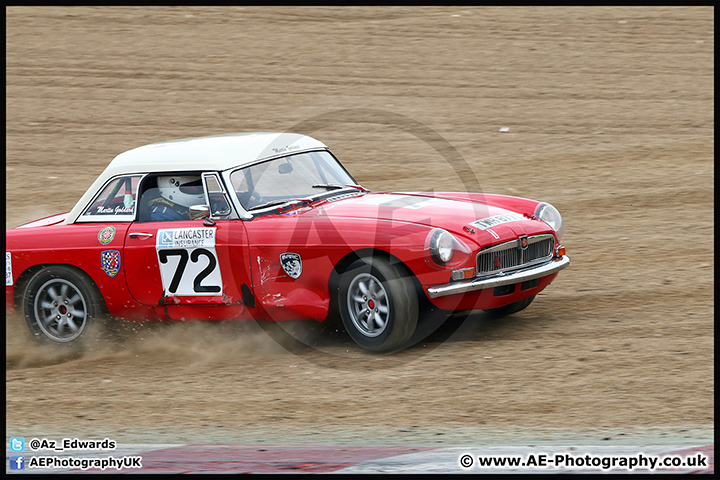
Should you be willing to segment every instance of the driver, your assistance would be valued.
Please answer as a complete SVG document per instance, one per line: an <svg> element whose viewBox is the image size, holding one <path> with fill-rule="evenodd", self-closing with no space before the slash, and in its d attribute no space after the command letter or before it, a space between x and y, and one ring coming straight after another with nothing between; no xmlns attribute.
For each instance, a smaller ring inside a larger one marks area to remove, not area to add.
<svg viewBox="0 0 720 480"><path fill-rule="evenodd" d="M160 197L151 200L148 204L151 211L151 221L190 220L189 207L191 206L205 203L205 197L200 176L196 175L180 175L176 176L162 176L157 178L158 189Z"/></svg>

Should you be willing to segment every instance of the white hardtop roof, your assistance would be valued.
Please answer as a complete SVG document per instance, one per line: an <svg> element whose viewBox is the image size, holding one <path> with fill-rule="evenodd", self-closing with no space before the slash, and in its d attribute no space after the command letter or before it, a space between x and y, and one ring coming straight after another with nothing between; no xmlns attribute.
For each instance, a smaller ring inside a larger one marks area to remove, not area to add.
<svg viewBox="0 0 720 480"><path fill-rule="evenodd" d="M246 165L269 158L312 150L328 148L321 142L302 134L275 132L256 132L254 133L238 133L173 140L150 144L129 150L116 156L81 198L66 218L65 223L73 223L96 194L98 190L112 177L125 174L179 171L222 171Z"/></svg>
<svg viewBox="0 0 720 480"><path fill-rule="evenodd" d="M291 133L269 133L237 133L166 141L139 147L120 154L114 158L103 174L111 172L106 178L119 174L185 170L221 171L238 166L242 166L271 157L312 149L327 148L324 144L308 136Z"/></svg>

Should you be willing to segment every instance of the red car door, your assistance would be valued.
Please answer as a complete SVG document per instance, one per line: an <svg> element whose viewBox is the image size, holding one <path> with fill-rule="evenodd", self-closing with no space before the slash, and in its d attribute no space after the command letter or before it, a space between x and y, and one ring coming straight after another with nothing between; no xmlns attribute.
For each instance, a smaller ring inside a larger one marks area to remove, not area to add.
<svg viewBox="0 0 720 480"><path fill-rule="evenodd" d="M135 222L128 228L124 249L126 276L130 293L140 303L153 306L162 318L174 320L228 320L238 318L247 312L248 294L243 298L243 285L251 285L247 263L247 238L242 222L230 220L216 222L212 225L205 225L202 220L163 222Z"/></svg>
<svg viewBox="0 0 720 480"><path fill-rule="evenodd" d="M174 320L228 320L240 317L246 312L247 295L243 301L243 286L251 285L247 263L247 242L242 221L219 221L211 226L204 225L201 219L186 221L133 223L128 230L125 242L125 268L129 291L138 302L155 307L158 314L164 318Z"/></svg>

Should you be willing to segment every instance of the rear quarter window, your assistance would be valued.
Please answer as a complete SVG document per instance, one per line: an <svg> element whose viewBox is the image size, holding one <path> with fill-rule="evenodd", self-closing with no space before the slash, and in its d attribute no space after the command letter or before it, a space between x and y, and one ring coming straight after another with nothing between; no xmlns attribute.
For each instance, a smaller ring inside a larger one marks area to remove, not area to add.
<svg viewBox="0 0 720 480"><path fill-rule="evenodd" d="M136 200L139 182L143 175L134 175L113 178L104 186L78 219L77 222L88 222L97 221L106 222L110 221L129 222L133 221L135 214Z"/></svg>

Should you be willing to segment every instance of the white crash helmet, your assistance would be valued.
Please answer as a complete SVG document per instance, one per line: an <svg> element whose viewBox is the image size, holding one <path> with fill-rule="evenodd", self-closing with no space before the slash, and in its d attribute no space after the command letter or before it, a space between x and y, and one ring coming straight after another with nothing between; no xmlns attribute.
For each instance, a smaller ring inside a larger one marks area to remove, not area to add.
<svg viewBox="0 0 720 480"><path fill-rule="evenodd" d="M157 182L160 195L164 198L176 204L187 207L205 203L205 197L200 176L192 175L180 176L166 176L158 177Z"/></svg>

